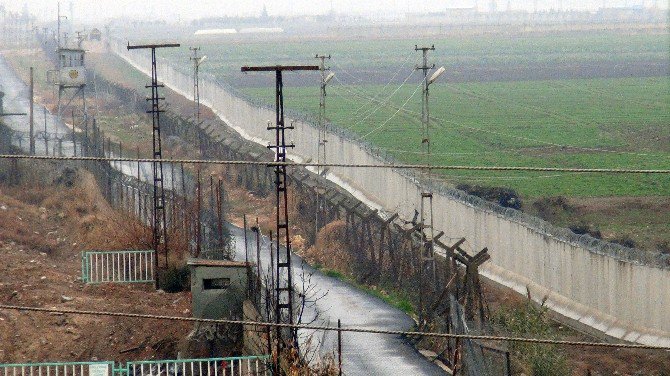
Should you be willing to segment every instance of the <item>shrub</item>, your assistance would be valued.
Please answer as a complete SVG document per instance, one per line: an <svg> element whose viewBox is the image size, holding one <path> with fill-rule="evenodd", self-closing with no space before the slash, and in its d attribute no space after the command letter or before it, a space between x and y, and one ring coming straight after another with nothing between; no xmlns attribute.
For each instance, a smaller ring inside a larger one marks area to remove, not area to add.
<svg viewBox="0 0 670 376"><path fill-rule="evenodd" d="M550 221L556 217L560 214L564 212L572 212L574 209L568 202L566 198L562 196L558 196L554 197L548 197L539 199L532 204L533 208L537 211L537 215L541 218L545 220Z"/></svg>
<svg viewBox="0 0 670 376"><path fill-rule="evenodd" d="M488 201L496 202L500 205L504 207L520 210L522 206L522 202L517 193L517 192L512 189L500 187L485 187L477 185L460 184L455 187L471 195L479 197Z"/></svg>
<svg viewBox="0 0 670 376"><path fill-rule="evenodd" d="M627 235L622 235L612 240L613 243L616 243L629 248L634 248L636 247L636 243L634 239Z"/></svg>
<svg viewBox="0 0 670 376"><path fill-rule="evenodd" d="M160 284L159 284L164 291L170 293L175 293L190 290L190 271L187 265L180 267L171 267L160 276Z"/></svg>
<svg viewBox="0 0 670 376"><path fill-rule="evenodd" d="M602 233L598 229L593 227L592 225L582 221L576 224L569 226L569 228L572 232L576 234L581 235L587 234L597 239L602 239Z"/></svg>
<svg viewBox="0 0 670 376"><path fill-rule="evenodd" d="M656 246L657 250L662 253L670 255L670 242L668 241L662 241L656 244Z"/></svg>
<svg viewBox="0 0 670 376"><path fill-rule="evenodd" d="M539 308L528 302L522 306L498 311L493 318L494 323L507 334L518 337L539 338L545 338L550 339L555 337L554 332L547 314L547 309L543 304ZM570 368L564 355L559 352L559 348L552 345L515 342L509 344L510 350L518 361L523 373L538 376L561 376L571 374Z"/></svg>

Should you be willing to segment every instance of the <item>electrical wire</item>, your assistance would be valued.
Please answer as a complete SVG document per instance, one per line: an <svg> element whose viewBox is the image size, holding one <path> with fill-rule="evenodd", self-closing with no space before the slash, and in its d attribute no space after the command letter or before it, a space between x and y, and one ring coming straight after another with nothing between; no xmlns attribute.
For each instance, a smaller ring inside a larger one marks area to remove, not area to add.
<svg viewBox="0 0 670 376"><path fill-rule="evenodd" d="M385 93L387 89L390 85L397 77L404 68L407 63L412 60L414 54L414 50L407 55L407 56L402 63L400 67L391 78L385 85L381 90L380 93ZM368 100L368 102L364 104L354 111L353 114L355 116L364 108L373 102L372 100ZM350 75L348 72L344 73Z"/></svg>
<svg viewBox="0 0 670 376"><path fill-rule="evenodd" d="M418 91L423 85L423 79L422 82L418 85L417 86L413 93L407 99L403 104L392 116L375 128L366 134L361 137L361 139L364 139L368 137L368 136L384 127L390 121L403 109L416 94Z"/></svg>
<svg viewBox="0 0 670 376"><path fill-rule="evenodd" d="M358 327L339 327L297 324L289 324L254 321L194 318L195 317L172 316L118 312L97 311L70 309L63 309L7 305L1 304L0 309L9 310L58 314L67 314L131 318L205 323L287 328L357 333L396 335L412 337L423 337L502 341L543 344L607 348L617 348L659 350L670 350L670 346L660 346L624 343L609 343L559 340L538 338L529 338L502 336L476 335L444 333L410 331L388 330Z"/></svg>
<svg viewBox="0 0 670 376"><path fill-rule="evenodd" d="M470 126L453 121L440 118L434 116L430 116L431 120L453 125L460 128L468 130L468 131L486 133L515 139L524 141L537 143L550 146L575 150L616 154L641 156L644 157L670 158L670 156L666 155L645 153L621 151L607 149L601 148L585 147L555 143L556 142L545 141L529 137L513 135L508 133L482 128ZM379 100L371 97L355 93L342 86L344 90L353 95L365 100L372 100L379 103ZM420 116L418 112L406 109L402 109L401 111L411 115ZM395 109L400 108L387 102L386 105ZM343 128L350 129L350 126L343 126Z"/></svg>
<svg viewBox="0 0 670 376"><path fill-rule="evenodd" d="M360 124L368 119L383 107L387 105L393 97L407 82L410 78L414 75L415 71L412 71L396 89L385 99L379 102L379 105L373 110L365 115L364 117L357 120L352 124L346 127L348 129ZM338 76L335 76L336 81ZM337 81L340 82L342 81Z"/></svg>
<svg viewBox="0 0 670 376"><path fill-rule="evenodd" d="M432 120L441 122L447 124L451 124L464 129L477 132L481 132L493 134L499 136L503 136L520 140L539 143L550 146L568 149L597 152L638 156L662 158L670 158L670 155L664 155L644 153L620 151L598 148L574 146L572 145L567 145L521 136L512 135L502 132L486 129L468 126L448 120L431 116L430 117ZM420 116L419 112L404 109L405 112Z"/></svg>
<svg viewBox="0 0 670 376"><path fill-rule="evenodd" d="M534 172L560 172L583 173L628 174L670 174L670 169L621 169L599 168L574 168L552 167L512 166L481 166L447 165L401 164L357 164L335 163L315 163L281 162L267 161L227 160L173 159L132 158L110 157L90 157L27 155L14 155L0 154L0 159L46 160L63 161L90 161L152 163L157 162L182 164L250 165L272 167L282 166L293 167L369 168L390 169L417 169L450 170L489 171L511 171Z"/></svg>

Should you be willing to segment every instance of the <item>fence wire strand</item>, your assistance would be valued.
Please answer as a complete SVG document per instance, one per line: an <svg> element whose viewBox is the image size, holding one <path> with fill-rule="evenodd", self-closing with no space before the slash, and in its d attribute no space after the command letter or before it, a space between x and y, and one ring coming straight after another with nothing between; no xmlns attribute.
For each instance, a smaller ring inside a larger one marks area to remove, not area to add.
<svg viewBox="0 0 670 376"><path fill-rule="evenodd" d="M52 314L67 314L145 319L192 322L235 325L239 325L317 330L342 332L376 334L397 335L411 337L426 337L497 341L502 341L571 346L608 348L620 348L670 351L670 346L658 346L641 344L621 343L612 343L577 341L501 336L479 335L469 335L446 333L388 330L358 327L341 327L295 324L285 324L255 321L212 319L207 319L191 317L157 315L151 314L139 314L133 313L50 308L6 305L0 305L0 309L9 310L47 313Z"/></svg>
<svg viewBox="0 0 670 376"><path fill-rule="evenodd" d="M0 154L0 159L46 160L57 161L92 161L150 163L159 162L167 163L233 165L248 165L272 167L282 166L291 167L305 167L358 168L397 169L417 169L448 170L491 171L547 172L594 173L619 174L670 174L670 169L640 169L624 168L620 169L600 168L573 168L551 167L515 166L483 166L449 165L401 164L357 164L335 163L287 162L258 161L242 160L218 160L212 159L208 160L196 159L163 159L141 158L101 157L60 156L5 154Z"/></svg>

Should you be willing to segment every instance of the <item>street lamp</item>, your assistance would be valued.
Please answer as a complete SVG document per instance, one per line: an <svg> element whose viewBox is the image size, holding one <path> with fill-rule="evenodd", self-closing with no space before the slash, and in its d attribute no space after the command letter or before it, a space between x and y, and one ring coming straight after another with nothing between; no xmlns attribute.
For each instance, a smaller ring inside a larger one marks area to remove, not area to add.
<svg viewBox="0 0 670 376"><path fill-rule="evenodd" d="M440 67L439 69L434 72L428 80L428 85L432 84L434 82L446 71L445 67Z"/></svg>
<svg viewBox="0 0 670 376"><path fill-rule="evenodd" d="M324 86L330 82L335 76L335 73L331 72L332 73L329 73L327 77L324 79L323 84Z"/></svg>

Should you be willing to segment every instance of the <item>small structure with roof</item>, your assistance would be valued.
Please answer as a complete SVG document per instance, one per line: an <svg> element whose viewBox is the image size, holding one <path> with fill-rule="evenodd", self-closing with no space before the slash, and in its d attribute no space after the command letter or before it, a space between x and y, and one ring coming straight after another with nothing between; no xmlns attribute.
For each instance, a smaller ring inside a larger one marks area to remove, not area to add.
<svg viewBox="0 0 670 376"><path fill-rule="evenodd" d="M248 272L251 264L246 262L223 260L191 259L187 262L191 272L192 313L194 317L207 319L238 318L242 317L243 304L247 297L249 282Z"/></svg>
<svg viewBox="0 0 670 376"><path fill-rule="evenodd" d="M86 81L86 74L84 62L85 51L81 49L60 48L58 51L59 59L59 85L67 87L79 87L85 85Z"/></svg>
<svg viewBox="0 0 670 376"><path fill-rule="evenodd" d="M95 28L94 28L90 31L89 36L89 40L92 41L101 41L102 39L102 33L99 29Z"/></svg>

